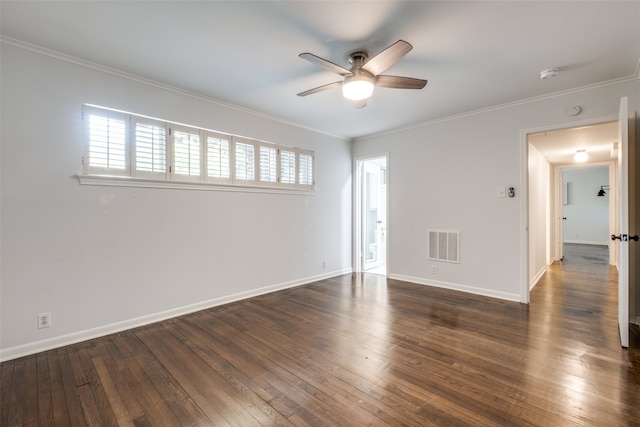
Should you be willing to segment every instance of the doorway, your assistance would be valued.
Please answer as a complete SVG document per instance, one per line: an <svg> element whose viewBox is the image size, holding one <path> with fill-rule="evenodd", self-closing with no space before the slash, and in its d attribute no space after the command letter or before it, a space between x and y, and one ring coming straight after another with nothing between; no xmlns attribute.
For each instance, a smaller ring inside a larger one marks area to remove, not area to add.
<svg viewBox="0 0 640 427"><path fill-rule="evenodd" d="M560 250L557 259L563 260L565 256L564 248L566 244L604 246L609 254L611 240L610 236L615 232L615 222L611 220L615 213L615 197L611 197L612 187L610 183L611 169L614 164L610 162L602 164L588 164L581 167L573 165L560 167L562 190L561 219L555 218L561 231L558 235L558 245ZM615 264L609 255L610 264Z"/></svg>
<svg viewBox="0 0 640 427"><path fill-rule="evenodd" d="M608 237L615 224L617 202L616 198L615 161L617 157L617 120L608 120L577 123L570 127L561 125L554 129L538 130L525 134L526 151L528 199L526 203L528 222L526 254L528 289L523 289L523 302L529 302L529 292L554 261L560 261L563 257L563 243L566 239L571 243L608 245ZM576 175L586 175L592 182L584 183L585 177L573 177L568 183L564 174L570 170ZM585 151L588 155L587 161L579 163L575 155ZM607 186L607 197L599 197L599 188ZM592 176L587 171L599 167L600 175ZM570 238L562 238L567 231L571 233ZM592 226L598 217L598 227ZM589 218L584 218L588 211Z"/></svg>
<svg viewBox="0 0 640 427"><path fill-rule="evenodd" d="M387 276L387 252L388 230L387 224L388 192L388 156L380 156L356 160L356 238L356 259L357 271L372 273Z"/></svg>

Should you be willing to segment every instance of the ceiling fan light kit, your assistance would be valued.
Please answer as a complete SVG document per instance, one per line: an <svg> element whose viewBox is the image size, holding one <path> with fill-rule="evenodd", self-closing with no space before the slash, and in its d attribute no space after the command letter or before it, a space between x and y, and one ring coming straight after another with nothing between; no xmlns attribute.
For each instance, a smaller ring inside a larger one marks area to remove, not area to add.
<svg viewBox="0 0 640 427"><path fill-rule="evenodd" d="M368 73L361 71L359 74L345 77L342 86L342 92L344 97L350 100L357 101L367 99L373 94L374 84L373 76Z"/></svg>
<svg viewBox="0 0 640 427"><path fill-rule="evenodd" d="M410 51L412 47L407 41L399 40L369 60L367 54L363 52L354 52L349 57L349 62L352 66L350 70L310 53L301 53L300 57L339 75L343 76L343 80L321 86L299 93L298 96L306 96L340 86L344 97L355 102L356 109L366 106L366 101L372 94L375 86L391 88L412 89L421 89L427 84L427 80L418 79L406 77L385 75L380 74L390 67Z"/></svg>

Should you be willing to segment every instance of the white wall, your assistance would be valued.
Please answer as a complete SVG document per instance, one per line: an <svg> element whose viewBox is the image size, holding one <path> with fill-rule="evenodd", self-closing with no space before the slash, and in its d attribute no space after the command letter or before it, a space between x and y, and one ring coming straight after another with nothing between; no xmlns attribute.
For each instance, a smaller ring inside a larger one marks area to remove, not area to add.
<svg viewBox="0 0 640 427"><path fill-rule="evenodd" d="M550 256L548 244L550 240L550 175L551 171L550 164L538 150L528 143L529 201L529 285L533 286L546 270L546 266L550 263Z"/></svg>
<svg viewBox="0 0 640 427"><path fill-rule="evenodd" d="M3 43L1 68L2 114L1 296L0 357L10 358L241 297L351 271L351 143L185 94ZM90 186L79 185L73 175L81 172L82 141L81 104L90 103L316 151L316 193L296 195ZM52 328L37 330L36 315L41 312L51 312Z"/></svg>
<svg viewBox="0 0 640 427"><path fill-rule="evenodd" d="M609 120L617 116L620 98L628 95L631 109L640 110L640 81L636 80L571 92L459 116L448 120L437 121L392 133L360 139L354 142L353 156L362 156L389 151L389 195L391 207L388 232L390 249L388 269L392 277L515 300L522 300L523 288L528 285L529 273L522 267L526 262L526 204L521 201L527 190L526 133L534 129L577 126L589 121ZM436 275L431 273L432 262L427 260L427 230L432 228L460 230L460 264L438 263ZM516 198L496 198L496 188L514 185ZM575 117L568 116L565 109L572 105L580 105L584 112Z"/></svg>
<svg viewBox="0 0 640 427"><path fill-rule="evenodd" d="M563 169L563 184L567 184L568 203L562 206L563 217L568 218L563 223L563 242L585 244L608 245L610 240L609 222L609 206L611 189L606 189L605 197L598 197L597 193L602 185L609 185L609 166L596 166L595 167L567 168Z"/></svg>

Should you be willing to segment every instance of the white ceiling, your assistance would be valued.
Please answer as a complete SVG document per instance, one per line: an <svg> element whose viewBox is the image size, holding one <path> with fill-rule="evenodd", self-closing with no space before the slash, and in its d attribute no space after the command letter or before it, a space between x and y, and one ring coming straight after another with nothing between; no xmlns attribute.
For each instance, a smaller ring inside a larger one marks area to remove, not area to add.
<svg viewBox="0 0 640 427"><path fill-rule="evenodd" d="M495 2L473 1L275 1L68 1L1 1L1 33L5 37L47 48L333 135L352 139L481 109L599 83L637 77L640 54L640 1L499 1ZM377 88L365 109L356 109L342 97L338 89L301 98L296 93L341 79L337 76L298 57L301 52L310 52L348 68L347 53L363 49L374 55L401 38L411 43L415 48L385 73L430 80L423 91ZM551 67L561 70L556 78L541 81L539 73Z"/></svg>
<svg viewBox="0 0 640 427"><path fill-rule="evenodd" d="M588 157L587 163L597 163L617 159L618 121L604 123L567 129L562 129L532 134L528 137L529 142L544 155L549 162L556 165L562 165L575 164L574 156L578 150L586 150Z"/></svg>

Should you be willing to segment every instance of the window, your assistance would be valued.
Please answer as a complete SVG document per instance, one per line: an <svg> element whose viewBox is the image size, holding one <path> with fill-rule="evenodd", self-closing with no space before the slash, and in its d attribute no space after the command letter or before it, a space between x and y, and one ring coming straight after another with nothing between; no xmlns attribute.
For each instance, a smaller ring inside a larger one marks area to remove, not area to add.
<svg viewBox="0 0 640 427"><path fill-rule="evenodd" d="M260 182L265 183L277 183L277 159L276 155L277 151L275 146L260 145Z"/></svg>
<svg viewBox="0 0 640 427"><path fill-rule="evenodd" d="M173 141L172 148L173 154L172 171L174 178L180 180L199 180L201 167L200 142L200 133L195 129L177 128L173 128Z"/></svg>
<svg viewBox="0 0 640 427"><path fill-rule="evenodd" d="M243 138L203 129L90 105L83 105L85 137L82 178L87 177L85 183L95 182L97 178L120 177L113 185L133 185L126 182L141 183L145 186L170 187L176 186L161 183L166 181L192 183L221 184L228 186L285 188L312 190L314 186L313 170L313 152L287 147L281 147L271 143Z"/></svg>
<svg viewBox="0 0 640 427"><path fill-rule="evenodd" d="M165 123L152 120L134 117L132 120L134 154L133 175L149 177L166 178L167 153L166 128Z"/></svg>
<svg viewBox="0 0 640 427"><path fill-rule="evenodd" d="M249 142L240 142L239 140L235 142L235 179L242 181L255 181L255 156L254 152L255 147L253 143Z"/></svg>
<svg viewBox="0 0 640 427"><path fill-rule="evenodd" d="M282 148L279 150L280 166L280 182L283 184L296 184L296 152L287 150Z"/></svg>
<svg viewBox="0 0 640 427"><path fill-rule="evenodd" d="M107 110L92 109L84 110L84 117L87 132L84 163L84 173L89 174L127 175L129 171L128 140L127 142L128 129L125 114Z"/></svg>
<svg viewBox="0 0 640 427"><path fill-rule="evenodd" d="M314 185L313 172L313 155L310 153L305 153L301 152L299 155L299 178L298 183L302 186L308 186L310 187Z"/></svg>
<svg viewBox="0 0 640 427"><path fill-rule="evenodd" d="M213 181L217 180L222 181L228 181L230 178L230 142L228 136L209 133L207 133L206 140L207 162L207 175L208 181Z"/></svg>

